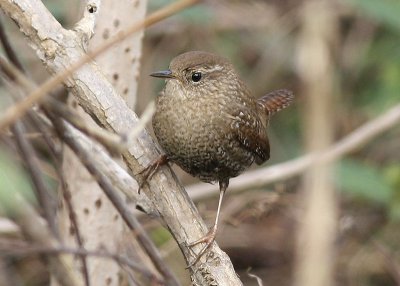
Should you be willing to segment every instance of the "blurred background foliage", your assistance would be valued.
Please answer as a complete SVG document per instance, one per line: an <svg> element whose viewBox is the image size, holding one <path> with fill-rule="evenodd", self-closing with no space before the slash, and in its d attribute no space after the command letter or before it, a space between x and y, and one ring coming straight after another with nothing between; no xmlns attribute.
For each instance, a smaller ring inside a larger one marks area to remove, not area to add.
<svg viewBox="0 0 400 286"><path fill-rule="evenodd" d="M206 1L148 29L145 33L137 110L139 114L162 88L163 82L146 76L153 71L165 69L172 58L181 53L190 50L204 50L223 55L231 60L255 97L259 97L271 90L281 88L292 89L296 95L296 101L290 108L278 114L271 120L269 130L271 139L272 155L269 165L304 155L302 122L304 103L296 63L296 54L301 10L306 0L255 0L247 1L223 0L219 1ZM397 126L356 151L336 165L335 179L340 205L337 246L337 264L335 277L338 285L397 285L393 265L400 265L400 128ZM343 0L331 2L338 16L338 33L331 49L334 66L335 99L334 112L335 140L339 140L364 123L400 102L400 2L396 0ZM292 276L294 234L295 226L299 221L297 199L299 179L295 178L285 182L247 193L227 196L224 207L226 224L217 239L222 248L231 256L236 268L245 281L247 268L252 267L251 271L261 277L266 285L290 285ZM40 65L25 43L15 25L8 21L7 26L11 37L21 53L25 64L37 80L41 81L46 74L42 72ZM72 27L77 19L79 1L45 0L45 4L65 27ZM198 205L205 217L213 220L216 203L215 199ZM7 161L1 159L0 194L10 189L4 165ZM164 231L153 226L149 226L158 243L164 245L169 236ZM149 0L148 10L153 11L171 2L167 0ZM177 170L184 183L192 183L194 179ZM245 285L256 285L255 279L249 279ZM41 285L31 281L28 285ZM10 171L17 176L13 167ZM24 178L14 180L25 182Z"/></svg>

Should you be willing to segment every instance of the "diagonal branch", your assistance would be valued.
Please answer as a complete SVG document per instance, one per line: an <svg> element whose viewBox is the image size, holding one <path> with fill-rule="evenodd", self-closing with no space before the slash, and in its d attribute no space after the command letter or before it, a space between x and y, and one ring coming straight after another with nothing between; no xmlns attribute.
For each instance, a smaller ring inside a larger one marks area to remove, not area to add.
<svg viewBox="0 0 400 286"><path fill-rule="evenodd" d="M88 146L94 145L79 132L68 125L64 124L56 115L49 110L56 105L51 101L53 103L46 102L43 104L46 112L56 126L55 130L59 135L76 154L89 171L96 179L106 195L120 213L125 222L131 229L136 231L138 239L142 246L146 250L156 267L165 278L169 285L178 285L177 281L161 259L156 248L152 242L146 235L143 229L134 216L129 211L122 199L118 195L110 179L101 173L101 169L105 170L103 161L108 160L107 165L114 166L114 169L106 169L112 179L117 171L121 177L121 169L118 164L109 158L100 157L100 161L93 161L94 158L99 159L98 154L92 156L93 149L89 148L90 151L77 140L79 138ZM13 66L0 57L0 67L27 91L28 91L35 85ZM70 218L76 230L79 247L82 247L77 225L77 220L70 201L70 195L68 190L62 177L61 182L67 206L70 212ZM135 193L132 189L136 184L129 175L125 175L129 178L130 185L126 188L126 184L122 184L124 192L128 198L132 198ZM88 276L85 271L86 284L88 282ZM121 182L116 182L117 186L121 187ZM105 150L97 150L102 153ZM86 259L83 255L81 258L84 260Z"/></svg>
<svg viewBox="0 0 400 286"><path fill-rule="evenodd" d="M137 220L135 216L129 211L124 202L118 194L111 182L107 177L98 170L95 162L91 160L91 154L84 149L71 135L63 122L53 114L49 113L49 116L55 126L55 129L61 139L74 151L76 155L87 169L94 177L103 190L106 195L118 211L125 222L131 230L135 231L138 240L151 258L157 269L165 278L168 285L179 285L176 279L169 269L163 262L155 246L148 236L143 228Z"/></svg>
<svg viewBox="0 0 400 286"><path fill-rule="evenodd" d="M135 191L139 188L137 182L128 174L126 170L117 163L106 150L103 146L108 147L112 150L119 149L117 150L126 149L125 145L131 140L135 139L140 131L144 129L144 125L148 120L153 111L154 106L150 105L150 108L146 108L138 122L138 125L126 136L119 137L113 133L105 131L94 130L88 131L88 126L82 127L79 122L77 127L72 122L68 121L71 117L65 118L74 128L68 125L66 127L71 136L82 143L82 148L87 152L92 152L92 158L96 161L97 167L102 173L107 174L113 185L127 197L128 201L133 203L140 209L153 216L158 216L153 206L146 196L141 196ZM25 92L30 92L36 85L14 66L0 56L0 67L8 76L14 79L16 84L20 85ZM31 110L28 113L29 118L38 126L50 148L55 160L58 157L56 153L56 148L49 137L48 130L44 130L44 117L38 115L40 114ZM54 100L44 102L44 106L55 112L59 116L64 117L62 113L60 115L60 108L55 108ZM98 139L98 142L104 145L96 144L80 132L85 132L86 135L94 139ZM54 133L53 126L49 124L48 128ZM61 102L57 102L57 106L61 105ZM126 137L126 139L121 139L121 137ZM124 145L118 147L114 145Z"/></svg>
<svg viewBox="0 0 400 286"><path fill-rule="evenodd" d="M151 200L179 246L187 261L193 260L194 256L187 244L201 237L207 232L207 228L187 194L179 184L169 168L163 167L153 178L143 190L147 196ZM116 93L111 84L104 77L102 73L94 63L89 63L75 72L65 83L71 90L81 106L108 130L118 133L124 133L137 125L137 116ZM68 74L64 69L72 63L79 61L84 53L79 38L71 32L60 31L56 24L53 28L50 22L44 31L49 38L43 41L36 33L25 32L39 29L40 18L33 17L36 21L32 21L32 14L41 15L34 9L45 9L39 0L0 0L0 7L11 17L16 21L20 28L30 39L33 47L44 61L47 68L54 73L62 72ZM208 261L205 256L191 269L193 281L200 285L205 283L224 285L242 285L239 280L227 255L214 243L212 249L213 259ZM158 149L147 132L143 131L138 137L129 144L128 151L123 152L123 157L134 177L139 181L139 172L159 155ZM150 24L161 16L155 12L151 22L145 22ZM177 1L175 7L184 3L195 3L188 1ZM31 6L24 9L20 8L21 3ZM49 50L47 43L51 41L53 49ZM45 92L54 86L46 84ZM57 29L58 37L51 37ZM47 58L42 56L51 53L51 57ZM164 9L164 16L171 15L172 11L166 14ZM199 251L200 247L194 247L194 251ZM42 29L40 35L44 37Z"/></svg>
<svg viewBox="0 0 400 286"><path fill-rule="evenodd" d="M57 74L45 82L41 86L22 101L6 110L0 120L0 130L12 123L36 103L41 101L51 90L68 79L75 72L80 68L94 59L94 58L108 50L109 48L125 39L134 33L140 30L158 22L199 1L200 0L185 0L177 1L166 7L148 16L145 20L134 24L102 44L92 51L86 53L81 49L82 43L86 38L81 36L83 31L86 36L86 30L79 29L75 32L62 29L61 25L52 16L44 6L42 2L37 0L31 2L21 1L1 0L0 6L6 13L11 12L10 16L19 23L22 30L40 49L39 57L45 62L50 59L57 57L57 53L63 52L66 47L71 47L79 45L79 49L71 49L69 56L75 59L71 65L69 61L60 63L54 62L56 69L51 71ZM38 17L41 21L37 22ZM46 22L49 26L44 25Z"/></svg>

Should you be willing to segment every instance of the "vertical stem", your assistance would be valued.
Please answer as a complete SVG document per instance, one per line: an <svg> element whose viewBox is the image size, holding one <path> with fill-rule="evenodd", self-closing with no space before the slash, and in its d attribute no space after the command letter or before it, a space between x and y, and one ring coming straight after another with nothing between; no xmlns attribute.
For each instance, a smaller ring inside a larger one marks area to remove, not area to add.
<svg viewBox="0 0 400 286"><path fill-rule="evenodd" d="M321 151L327 148L332 142L333 120L333 74L330 44L335 40L336 32L336 20L333 10L329 5L328 1L322 0L304 2L304 8L302 16L303 21L298 43L298 72L303 84L303 91L306 96L306 106L304 116L304 126L305 140L307 151ZM330 163L320 162L312 165L303 178L303 191L302 195L305 212L299 230L297 244L297 256L296 273L294 285L307 286L333 285L333 275L332 271L334 259L334 245L336 221L336 207L335 194L332 182L332 167Z"/></svg>

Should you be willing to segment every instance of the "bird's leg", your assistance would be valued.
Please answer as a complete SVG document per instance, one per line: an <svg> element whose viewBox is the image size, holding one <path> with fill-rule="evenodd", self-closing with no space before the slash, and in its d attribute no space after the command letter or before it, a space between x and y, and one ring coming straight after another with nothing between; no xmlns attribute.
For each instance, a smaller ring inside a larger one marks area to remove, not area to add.
<svg viewBox="0 0 400 286"><path fill-rule="evenodd" d="M144 169L138 174L142 176L142 179L140 183L139 184L138 192L140 195L140 192L144 185L145 184L148 182L161 166L167 164L169 160L166 154L164 154L152 162Z"/></svg>
<svg viewBox="0 0 400 286"><path fill-rule="evenodd" d="M225 192L228 186L229 182L230 181L226 180L224 181L220 181L219 184L220 190L218 206L217 213L214 225L213 226L208 232L205 236L189 244L188 246L191 247L201 243L205 243L204 247L203 247L197 255L195 259L187 268L191 267L198 262L201 257L208 251L212 244L215 240L217 232L218 226L218 222L220 214L222 202Z"/></svg>

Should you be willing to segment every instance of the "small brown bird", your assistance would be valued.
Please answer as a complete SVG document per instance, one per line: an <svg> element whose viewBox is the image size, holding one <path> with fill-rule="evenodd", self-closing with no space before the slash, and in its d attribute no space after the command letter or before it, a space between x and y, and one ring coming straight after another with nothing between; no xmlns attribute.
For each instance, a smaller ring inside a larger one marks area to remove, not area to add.
<svg viewBox="0 0 400 286"><path fill-rule="evenodd" d="M145 180L149 179L158 167L168 161L175 163L185 171L205 182L219 182L220 194L216 219L214 225L206 235L198 240L191 243L190 247L204 242L205 245L190 266L195 264L211 245L215 239L222 200L229 183L229 179L237 176L254 162L259 165L268 160L270 155L269 141L267 135L267 127L270 116L283 108L287 107L293 99L293 92L286 90L277 90L270 93L257 100L252 97L247 88L235 71L233 66L227 59L210 53L198 51L192 51L180 55L173 59L168 70L152 73L151 76L166 79L166 86L156 100L156 111L153 117L153 130L159 142L166 154L152 165L145 169Z"/></svg>

